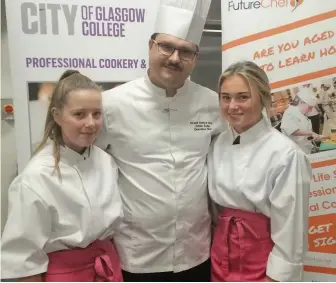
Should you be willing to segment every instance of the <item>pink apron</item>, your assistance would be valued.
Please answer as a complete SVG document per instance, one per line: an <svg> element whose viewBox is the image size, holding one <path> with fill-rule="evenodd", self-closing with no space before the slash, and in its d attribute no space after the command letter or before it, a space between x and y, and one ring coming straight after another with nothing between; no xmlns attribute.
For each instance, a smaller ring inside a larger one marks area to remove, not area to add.
<svg viewBox="0 0 336 283"><path fill-rule="evenodd" d="M211 277L212 281L236 281L264 281L266 277L266 268L269 255L274 245L271 239L270 228L270 219L264 215L259 213L245 211L237 209L223 208L218 218L218 223L215 232L211 252L211 265L212 263Z"/></svg>
<svg viewBox="0 0 336 283"><path fill-rule="evenodd" d="M45 274L44 281L54 281L63 282L67 281L78 282L84 281L105 282L118 282L123 281L119 260L113 243L109 240L97 240L86 248L77 248L69 250L64 250L55 252L48 254L49 260L48 270Z"/></svg>

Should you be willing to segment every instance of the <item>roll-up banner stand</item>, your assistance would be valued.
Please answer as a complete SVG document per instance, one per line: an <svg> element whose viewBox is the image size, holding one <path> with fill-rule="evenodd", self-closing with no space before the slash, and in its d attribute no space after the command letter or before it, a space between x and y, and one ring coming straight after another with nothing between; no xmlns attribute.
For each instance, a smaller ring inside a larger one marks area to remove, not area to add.
<svg viewBox="0 0 336 283"><path fill-rule="evenodd" d="M308 0L222 0L222 65L223 71L232 63L242 60L251 60L265 70L270 80L272 91L272 105L268 112L273 126L277 127L281 122L282 115L296 95L300 87L311 87L316 96L318 102L315 115L319 117L313 127L318 133L330 137L319 144L314 144L313 154L309 156L313 170L313 177L311 185L309 209L310 210L308 238L309 242L309 251L306 255L304 281L336 281L336 131L336 5L336 1Z"/></svg>

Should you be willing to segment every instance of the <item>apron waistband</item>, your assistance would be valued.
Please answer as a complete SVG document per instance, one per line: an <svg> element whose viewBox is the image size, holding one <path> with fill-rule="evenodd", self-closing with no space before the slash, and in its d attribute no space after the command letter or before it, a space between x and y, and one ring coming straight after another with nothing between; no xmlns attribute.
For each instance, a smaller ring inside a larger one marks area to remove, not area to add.
<svg viewBox="0 0 336 283"><path fill-rule="evenodd" d="M219 214L219 219L223 217L233 217L238 218L249 221L256 221L260 222L260 221L265 224L268 224L270 220L270 218L261 213L256 212L252 211L248 211L239 209L229 208L224 207Z"/></svg>
<svg viewBox="0 0 336 283"><path fill-rule="evenodd" d="M97 240L85 248L77 248L59 251L48 254L49 260L47 274L52 275L70 273L90 268L94 268L96 273L102 280L106 279L109 281L113 281L114 274L120 269L120 267L116 251L113 244L110 240Z"/></svg>

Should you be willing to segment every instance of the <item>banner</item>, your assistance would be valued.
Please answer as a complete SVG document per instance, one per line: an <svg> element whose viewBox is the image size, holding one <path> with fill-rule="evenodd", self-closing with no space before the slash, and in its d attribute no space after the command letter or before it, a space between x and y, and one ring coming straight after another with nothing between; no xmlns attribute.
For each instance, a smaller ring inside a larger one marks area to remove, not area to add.
<svg viewBox="0 0 336 283"><path fill-rule="evenodd" d="M336 32L335 28L336 8L336 1L300 0L222 0L222 66L223 72L229 65L242 60L254 61L268 74L272 90L272 104L268 112L272 125L280 131L286 126L282 122L282 117L290 105L294 106L299 88L305 87L310 88L317 98L317 105L310 112L305 115L311 122L313 132L327 136L321 142L312 144L311 159L314 175L312 182L310 195L309 242L309 251L305 264L304 281L336 281L336 196L336 88Z"/></svg>
<svg viewBox="0 0 336 283"><path fill-rule="evenodd" d="M309 195L309 220L308 237L309 251L307 254L305 262L305 272L304 277L305 281L335 281L336 275L336 158L335 150L331 151L310 155L310 159L312 164L313 175L310 194Z"/></svg>
<svg viewBox="0 0 336 283"><path fill-rule="evenodd" d="M32 152L41 139L48 103L53 89L62 72L68 69L77 69L101 85L105 90L143 75L146 70L148 62L148 42L153 31L159 1L119 0L84 0L80 1L58 0L49 1L35 0L28 1L20 0L6 0L6 11L8 26L8 33L10 60L10 66L13 84L15 113L15 124L19 173L29 161Z"/></svg>
<svg viewBox="0 0 336 283"><path fill-rule="evenodd" d="M266 71L270 79L272 89L275 90L336 74L336 70L334 60L336 52L336 32L334 27L336 14L336 8L335 1L325 1L307 0L227 0L222 0L222 64L223 70L238 60L247 60L254 61Z"/></svg>

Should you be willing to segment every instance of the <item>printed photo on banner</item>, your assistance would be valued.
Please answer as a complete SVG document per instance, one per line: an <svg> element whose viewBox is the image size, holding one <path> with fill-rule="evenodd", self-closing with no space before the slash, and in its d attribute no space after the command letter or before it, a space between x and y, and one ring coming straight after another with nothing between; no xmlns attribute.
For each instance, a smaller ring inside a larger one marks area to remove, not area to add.
<svg viewBox="0 0 336 283"><path fill-rule="evenodd" d="M31 147L32 152L34 151L40 142L43 135L44 127L48 109L52 94L56 84L55 82L28 82L28 90L29 102L28 106L29 112L29 123L30 127ZM102 91L112 89L126 82L96 82L102 89Z"/></svg>
<svg viewBox="0 0 336 283"><path fill-rule="evenodd" d="M305 84L286 89L279 91L272 92L272 102L268 113L273 127L286 134L291 135L291 130L295 130L294 125L295 121L291 119L285 119L283 122L283 117L291 114L296 111L302 113L296 115L297 119L307 120L307 125L301 125L301 130L309 131L311 130L315 133L320 136L318 140L304 141L306 144L311 143L311 153L315 153L323 151L336 149L336 76L327 79L319 80L312 82L313 83L307 82ZM312 97L308 98L308 100L303 96L300 97L300 90L307 90ZM292 139L300 145L302 138ZM309 100L313 100L311 104Z"/></svg>

